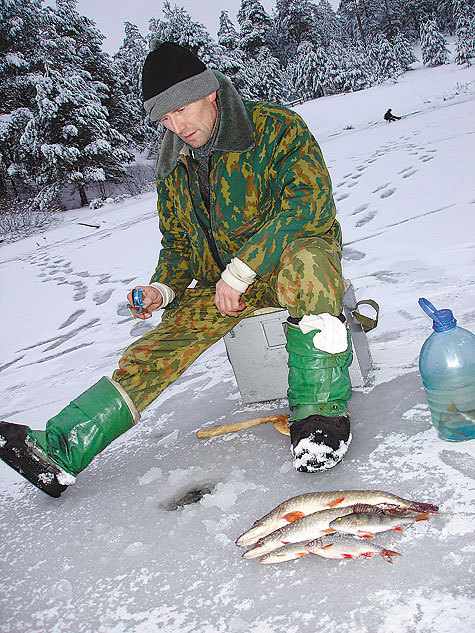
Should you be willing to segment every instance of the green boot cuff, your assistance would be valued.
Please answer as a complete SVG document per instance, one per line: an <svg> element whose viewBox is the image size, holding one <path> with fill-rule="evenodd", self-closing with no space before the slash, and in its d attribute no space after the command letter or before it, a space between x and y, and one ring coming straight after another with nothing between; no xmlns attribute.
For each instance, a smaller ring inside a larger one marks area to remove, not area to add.
<svg viewBox="0 0 475 633"><path fill-rule="evenodd" d="M29 433L46 452L49 458L67 472L75 476L85 468L96 455L115 439L132 427L137 420L138 416L132 401L126 402L114 382L104 377L75 399L58 414L47 422L45 435L39 434L37 438L34 432Z"/></svg>
<svg viewBox="0 0 475 633"><path fill-rule="evenodd" d="M348 369L352 360L350 335L348 332L348 347L344 352L333 354L316 349L313 344L313 338L316 332L302 333L299 327L289 324L287 331L287 343L289 374L288 398L291 412L290 421L300 420L313 414L318 414L332 417L347 414L347 402L351 396L351 385Z"/></svg>

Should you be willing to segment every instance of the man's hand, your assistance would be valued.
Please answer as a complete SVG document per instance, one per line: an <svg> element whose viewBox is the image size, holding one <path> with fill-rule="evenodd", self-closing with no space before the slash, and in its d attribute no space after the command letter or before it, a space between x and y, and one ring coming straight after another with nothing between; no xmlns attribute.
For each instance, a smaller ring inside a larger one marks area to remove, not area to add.
<svg viewBox="0 0 475 633"><path fill-rule="evenodd" d="M242 310L246 307L246 304L240 301L242 293L228 285L222 278L216 283L216 292L214 302L221 316L228 316L237 317Z"/></svg>
<svg viewBox="0 0 475 633"><path fill-rule="evenodd" d="M133 305L132 292L129 292L127 296L128 301L133 311L134 316L140 319L147 319L151 317L153 311L161 307L163 300L161 293L155 288L151 286L138 286L134 289L139 289L143 291L142 303L143 307L143 312L141 313L137 312Z"/></svg>

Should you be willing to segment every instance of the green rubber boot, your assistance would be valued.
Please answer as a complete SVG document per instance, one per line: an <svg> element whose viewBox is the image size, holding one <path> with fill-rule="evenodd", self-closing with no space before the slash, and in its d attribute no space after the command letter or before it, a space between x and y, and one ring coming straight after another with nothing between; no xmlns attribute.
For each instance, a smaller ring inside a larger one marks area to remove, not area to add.
<svg viewBox="0 0 475 633"><path fill-rule="evenodd" d="M331 468L339 462L347 451L351 439L350 424L347 403L351 395L351 384L348 370L352 360L351 340L348 332L348 348L343 352L332 354L315 348L313 343L314 331L304 334L296 324L288 323L287 342L289 377L288 399L291 413L289 421L291 440L291 449L295 468L302 472L314 472Z"/></svg>
<svg viewBox="0 0 475 633"><path fill-rule="evenodd" d="M98 453L105 449L111 442L133 426L140 417L132 401L122 387L116 382L104 377L75 399L58 414L47 422L45 431L33 430L26 426L5 422L0 422L0 458L40 489L54 497L59 497L69 484L74 482L74 477L86 467Z"/></svg>

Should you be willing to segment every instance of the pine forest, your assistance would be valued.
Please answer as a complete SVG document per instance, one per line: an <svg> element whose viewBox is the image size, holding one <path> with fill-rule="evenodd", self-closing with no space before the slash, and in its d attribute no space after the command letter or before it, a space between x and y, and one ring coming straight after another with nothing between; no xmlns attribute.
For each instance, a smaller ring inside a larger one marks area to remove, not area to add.
<svg viewBox="0 0 475 633"><path fill-rule="evenodd" d="M12 224L0 223L2 233L21 222L24 228L60 209L97 204L120 185L131 196L153 186L153 167L137 160L137 156L156 157L163 131L146 118L141 99L141 68L148 51L162 41L172 41L188 47L210 67L227 75L244 98L288 105L339 93L360 90L398 77L415 62L414 45L420 46L423 65L432 66L448 63L447 36L455 37L455 63L469 65L475 54L475 0L342 0L335 12L327 0L277 0L271 15L258 0L241 0L235 24L224 10L219 17L219 29L216 39L182 7L164 1L161 19L150 18L148 34L142 34L132 22L125 22L123 44L113 56L101 49L104 37L92 20L78 13L76 0L56 0L56 7L44 6L41 0L0 0L0 216Z"/></svg>

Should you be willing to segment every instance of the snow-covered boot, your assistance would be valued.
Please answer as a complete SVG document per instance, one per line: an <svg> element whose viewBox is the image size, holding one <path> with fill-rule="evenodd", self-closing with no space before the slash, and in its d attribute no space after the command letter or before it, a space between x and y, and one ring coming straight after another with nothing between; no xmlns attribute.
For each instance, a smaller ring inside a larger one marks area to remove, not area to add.
<svg viewBox="0 0 475 633"><path fill-rule="evenodd" d="M26 426L5 422L0 422L0 458L45 493L54 497L59 497L69 484L73 483L75 476L85 468L96 455L115 439L134 425L139 420L139 415L128 395L118 383L104 377L75 399L58 414L47 422L45 431L33 430Z"/></svg>
<svg viewBox="0 0 475 633"><path fill-rule="evenodd" d="M349 368L352 358L350 338L343 323L339 321L341 328L337 349L344 350L333 353L316 348L314 344L320 344L317 336L321 330L300 328L299 320L289 319L287 331L287 350L289 354L289 383L288 396L291 414L289 419L292 455L295 469L302 472L315 472L333 467L342 459L348 448L351 439L350 420L347 408L347 402L351 396L351 384L349 376ZM326 314L332 327L336 325L329 319L339 320Z"/></svg>
<svg viewBox="0 0 475 633"><path fill-rule="evenodd" d="M29 426L0 421L0 458L25 478L51 497L59 497L61 494L74 479L45 457L43 451L34 451L34 443L29 437Z"/></svg>

